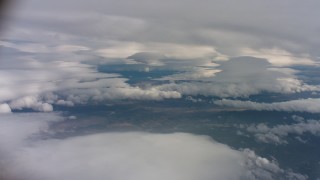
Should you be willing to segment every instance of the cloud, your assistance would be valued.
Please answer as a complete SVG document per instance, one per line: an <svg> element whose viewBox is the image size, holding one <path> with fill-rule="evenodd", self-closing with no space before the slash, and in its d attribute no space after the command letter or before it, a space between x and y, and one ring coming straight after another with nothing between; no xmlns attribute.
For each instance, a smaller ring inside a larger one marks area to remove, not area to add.
<svg viewBox="0 0 320 180"><path fill-rule="evenodd" d="M309 99L305 99L293 100L284 102L264 103L259 103L250 101L246 101L232 100L224 99L216 101L214 101L214 104L222 106L226 106L244 109L263 111L278 111L299 112L320 113L320 99L316 99L308 98Z"/></svg>
<svg viewBox="0 0 320 180"><path fill-rule="evenodd" d="M214 57L217 59L224 60L228 57L220 53L212 46L200 45L193 45L173 43L157 42L150 42L144 43L120 41L110 41L108 47L96 50L95 52L104 57L109 58L124 58L128 57L134 59L138 61L142 61L146 63L149 61L151 62L155 60L160 60L165 58L184 59L206 58L210 58Z"/></svg>
<svg viewBox="0 0 320 180"><path fill-rule="evenodd" d="M247 132L254 133L254 136L258 141L266 143L282 144L286 144L288 143L285 139L286 137L290 135L302 135L307 133L311 134L315 136L320 136L320 121L316 120L308 120L297 123L288 125L278 125L271 127L267 126L267 125L262 123L257 125L251 125L246 128ZM301 140L302 139L298 136L298 141L299 139Z"/></svg>
<svg viewBox="0 0 320 180"><path fill-rule="evenodd" d="M58 105L71 107L74 106L74 103L71 101L60 100L62 99L59 100L54 104Z"/></svg>
<svg viewBox="0 0 320 180"><path fill-rule="evenodd" d="M0 41L3 51L1 60L0 81L0 102L4 103L29 96L41 96L45 93L52 92L58 95L60 99L59 104L84 103L90 100L96 99L100 101L112 99L148 99L159 100L167 98L178 98L182 95L200 95L226 97L245 97L265 91L279 93L293 93L305 91L318 91L319 87L306 84L295 76L293 72L281 66L296 65L313 65L318 52L313 50L319 42L314 38L306 38L305 34L317 36L317 27L312 18L307 21L294 13L282 11L277 2L261 2L257 4L247 0L241 3L234 3L230 4L219 0L212 2L207 1L204 5L191 1L183 2L179 0L159 2L153 1L147 3L142 0L134 0L130 3L110 0L104 1L95 0L91 2L67 0L62 7L49 1L29 0L18 6L6 33L4 40ZM160 66L164 69L178 71L180 73L159 78L157 80L172 83L146 88L127 84L128 79L123 78L119 75L97 72L97 62L104 64L112 63L121 64L141 63L150 66ZM318 13L314 7L295 1L289 4L294 9L302 10L296 7L308 7L311 12ZM274 7L275 14L267 12L264 7ZM219 13L219 9L225 9L230 16L225 16ZM244 55L258 57L254 58L232 58ZM274 65L280 67L276 73L272 69ZM249 16L242 12L255 14ZM278 14L287 14L279 18ZM294 21L287 17L295 17ZM140 10L133 10L132 6ZM235 7L241 7L242 11ZM308 27L303 29L296 27ZM195 14L189 12L200 12Z"/></svg>
<svg viewBox="0 0 320 180"><path fill-rule="evenodd" d="M159 100L167 98L180 98L180 93L173 91L163 91L153 88L143 88L136 86L131 86L125 82L129 79L121 78L118 74L102 73L98 72L96 65L83 64L83 61L94 57L91 56L81 56L74 54L73 50L80 48L78 47L67 47L68 50L62 50L57 56L55 52L51 53L45 52L38 53L28 52L18 43L12 43L10 47L4 44L3 54L7 58L1 59L2 66L0 70L0 102L5 103L9 103L12 109L17 109L30 108L37 111L52 111L51 104L66 105L71 105L77 103L85 103L91 99L98 99L101 101L112 99L146 99ZM43 96L49 93L53 93L57 96L50 100L43 100ZM49 44L44 46L49 48ZM72 100L78 100L73 103Z"/></svg>
<svg viewBox="0 0 320 180"><path fill-rule="evenodd" d="M53 110L53 109L52 105L47 103L41 102L37 99L39 98L35 96L27 96L25 97L11 101L10 101L9 105L11 109L16 110L20 110L25 108L29 108L35 110L35 111L46 112L52 112Z"/></svg>
<svg viewBox="0 0 320 180"><path fill-rule="evenodd" d="M213 77L215 77L217 73L221 72L221 70L217 69L206 68L202 67L195 67L190 70L182 73L179 73L159 78L156 80L160 80L179 81L191 81L195 80L202 81L211 81Z"/></svg>
<svg viewBox="0 0 320 180"><path fill-rule="evenodd" d="M221 0L198 2L191 0L158 1L133 0L129 2L124 0L94 0L90 1L76 0L53 1L43 0L26 0L19 6L8 27L1 42L0 75L0 112L9 112L16 109L30 108L36 111L52 111L52 104L70 106L92 102L103 102L116 99L159 100L170 98L179 98L183 95L200 95L226 97L246 97L263 92L282 93L296 93L306 91L319 91L319 86L306 84L295 76L296 71L282 66L301 65L315 65L319 54L318 1L307 3L298 0L294 0L290 3L273 0L262 2L247 0L236 2ZM163 179L212 179L212 175L218 179L241 177L245 179L271 179L277 175L284 176L288 179L306 179L302 176L280 169L275 162L259 157L250 150L238 151L204 137L187 134L109 133L90 135L60 139L51 138L47 122L57 118L50 113L46 115L40 114L18 115L8 113L1 117L0 136L1 144L1 176L5 178L58 179L68 176L72 179L94 179L97 175L114 179L156 179L153 174L161 173ZM129 84L128 79L116 74L98 72L96 62L103 64L114 63L121 64L140 63L150 66L160 66L164 69L180 71L180 73L159 78L158 81L168 81L172 83L145 87ZM284 104L276 105L278 109L318 111L318 107L301 107L303 103L296 103L292 108ZM123 161L110 162L115 154L121 157ZM268 139L280 136L274 133ZM234 58L245 55L259 58L246 57ZM254 104L263 109L265 105ZM288 7L289 11L284 11L283 7ZM37 119L45 120L38 123Z"/></svg>
<svg viewBox="0 0 320 180"><path fill-rule="evenodd" d="M126 58L136 61L137 63L141 63L146 64L152 66L163 66L164 64L164 63L160 61L169 58L164 55L159 53L145 52L138 52L140 53L136 53Z"/></svg>
<svg viewBox="0 0 320 180"><path fill-rule="evenodd" d="M110 47L108 47L96 50L96 53L103 57L110 58L127 58L127 57L139 52L141 52L145 50L145 47L141 44L133 42L116 42Z"/></svg>
<svg viewBox="0 0 320 180"><path fill-rule="evenodd" d="M158 86L159 89L164 90L178 91L182 94L191 95L199 95L225 97L245 97L263 92L282 93L284 94L301 92L306 91L319 91L320 87L316 85L309 85L304 83L295 76L296 71L292 70L289 68L274 68L266 59L262 59L250 57L240 57L236 58L233 58L227 61L219 62L220 66L216 67L216 69L211 70L211 77L200 76L209 71L204 68L197 69L201 72L195 81L193 81L192 70L186 71L188 73L172 75L161 78L161 79L189 79L191 81L175 82ZM182 78L178 76L183 76L186 78Z"/></svg>
<svg viewBox="0 0 320 180"><path fill-rule="evenodd" d="M92 2L69 0L64 1L63 6L59 3L53 3L47 0L27 0L17 10L20 20L30 22L26 26L47 28L55 31L78 36L84 39L98 38L96 44L104 44L100 40L112 39L130 42L153 43L173 43L191 45L212 45L225 54L232 56L242 56L247 54L240 49L250 48L256 51L263 49L271 50L275 48L288 52L295 57L305 53L311 55L309 59L314 62L319 55L316 49L319 45L317 18L319 14L317 10L319 3L315 1L302 2L294 0L289 4L273 0L266 2L254 2L247 0L232 3L220 0L210 1L200 4L191 0L185 1L179 0L159 2L152 0L147 3L143 0L134 0L129 3L122 0L117 1L111 0L93 0ZM292 58L293 64L306 63L296 58ZM283 11L283 7L289 7L291 11ZM227 15L219 13L222 8Z"/></svg>
<svg viewBox="0 0 320 180"><path fill-rule="evenodd" d="M112 180L125 179L170 179L174 180L203 179L272 179L278 177L294 177L291 179L307 179L305 176L281 169L277 163L258 156L253 151L246 149L242 151L234 150L227 146L216 142L208 137L183 133L163 134L154 134L139 132L115 133L104 133L63 138L58 140L49 136L55 133L48 124L61 120L58 114L26 113L28 114L17 114L1 115L0 126L0 141L1 145L0 152L1 179L20 179L29 180L46 179L50 180L67 179L108 179Z"/></svg>
<svg viewBox="0 0 320 180"><path fill-rule="evenodd" d="M300 55L296 55L296 56L289 52L281 49L276 48L270 49L265 49L255 50L247 48L245 48L241 50L242 53L247 55L248 56L267 59L270 63L276 66L281 66L300 65L316 65L316 63L307 56L309 55L304 54Z"/></svg>
<svg viewBox="0 0 320 180"><path fill-rule="evenodd" d="M16 148L20 148L31 136L44 132L50 133L49 127L50 123L60 121L63 119L58 113L12 113L10 114L0 114L1 119L0 122L1 126L1 130L0 132L1 136L0 140L1 148L1 160L4 160L3 153L2 151L7 151L8 153L12 150Z"/></svg>
<svg viewBox="0 0 320 180"><path fill-rule="evenodd" d="M0 45L5 47L10 48L16 49L22 52L29 53L68 53L80 51L91 50L87 47L83 46L66 44L62 45L58 45L54 47L49 47L44 44L36 43L21 43L17 44L10 42L4 41L0 41Z"/></svg>
<svg viewBox="0 0 320 180"><path fill-rule="evenodd" d="M0 113L11 113L11 109L9 105L5 103L6 104L0 104Z"/></svg>

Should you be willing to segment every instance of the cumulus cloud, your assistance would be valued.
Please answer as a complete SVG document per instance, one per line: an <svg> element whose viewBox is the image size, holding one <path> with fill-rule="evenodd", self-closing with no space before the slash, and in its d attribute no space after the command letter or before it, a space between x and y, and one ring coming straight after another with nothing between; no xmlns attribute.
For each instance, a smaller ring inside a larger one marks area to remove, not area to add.
<svg viewBox="0 0 320 180"><path fill-rule="evenodd" d="M287 101L283 102L265 103L260 103L249 101L232 100L224 99L216 101L214 101L214 104L222 106L226 106L244 109L254 110L263 111L261 110L268 111L278 111L299 112L320 113L320 99L315 99L310 98L306 99L303 99Z"/></svg>
<svg viewBox="0 0 320 180"><path fill-rule="evenodd" d="M11 109L9 105L5 103L6 104L0 104L0 113L11 113Z"/></svg>
<svg viewBox="0 0 320 180"><path fill-rule="evenodd" d="M182 133L166 134L154 134L137 132L119 133L105 133L72 137L61 139L50 138L50 134L55 133L49 128L48 123L62 120L57 114L41 114L30 113L22 114L1 115L0 125L0 140L1 144L0 153L1 179L21 179L28 180L47 179L51 180L66 179L150 179L154 180L161 179L177 180L194 179L271 179L279 177L294 177L291 179L304 179L308 177L281 169L277 163L258 156L253 151L246 149L242 151L234 150L227 146L213 141L210 137ZM42 137L46 134L46 139Z"/></svg>
<svg viewBox="0 0 320 180"><path fill-rule="evenodd" d="M13 109L20 110L25 108L29 108L34 110L36 111L45 112L49 112L53 111L53 109L52 105L47 103L41 102L37 99L39 98L35 96L27 96L25 97L11 101L9 104L10 108Z"/></svg>
<svg viewBox="0 0 320 180"><path fill-rule="evenodd" d="M27 52L25 49L20 47L19 42L11 45L10 47L3 43L5 47L2 52L6 58L0 60L3 65L0 70L0 102L9 103L12 109L17 109L30 108L37 111L52 111L52 104L72 106L76 103L84 103L91 99L98 99L101 101L109 99L153 99L158 100L166 98L180 98L180 93L173 91L163 91L153 88L148 89L130 85L125 82L129 79L122 78L116 74L101 73L96 69L96 65L83 64L84 59L77 55L69 52L70 46L68 51L63 50L59 55L55 55L55 53L36 53ZM42 96L49 93L55 93L59 97L50 97L54 99L44 101ZM77 102L72 102L71 99L77 99ZM79 47L73 47L70 49L76 49ZM44 54L44 58L40 56Z"/></svg>
<svg viewBox="0 0 320 180"><path fill-rule="evenodd" d="M271 127L267 126L267 125L262 123L257 125L251 125L246 128L247 131L254 134L255 137L258 141L266 143L283 144L289 143L284 139L289 135L302 135L308 133L316 136L320 136L320 121L316 120L307 120L298 123L285 125L278 125ZM299 136L298 139L300 138L301 139Z"/></svg>
<svg viewBox="0 0 320 180"><path fill-rule="evenodd" d="M271 6L278 13L283 13L275 1L254 3L255 8L250 8L252 2L247 1L231 6L224 2L219 0L212 2L207 1L205 6L192 1L184 2L179 0L147 3L140 0L135 0L130 3L123 3L111 0L88 3L84 1L67 0L62 7L57 7L61 3L53 3L49 1L29 0L23 2L18 11L13 17L5 37L0 43L3 48L1 61L0 80L0 101L3 103L28 96L34 96L49 92L62 93L60 105L71 105L73 99L83 102L93 99L110 99L114 97L118 99L151 99L178 98L182 95L202 95L226 97L237 96L247 96L265 91L280 93L292 93L306 91L318 91L319 87L306 84L294 76L294 72L281 69L275 73L270 70L271 66L306 65L314 65L314 57L317 52L312 50L318 42L314 38L306 40L304 33L313 34L316 28L314 23L309 22L292 12L286 12L288 16L276 16L272 13L266 12L264 7ZM125 64L140 63L150 66L161 66L165 69L181 71L180 73L156 79L174 82L148 89L130 85L118 75L97 72L97 64L92 62ZM229 16L224 16L207 7L229 10ZM233 58L244 55L258 57L246 61ZM289 4L294 8L308 5L295 1ZM252 16L248 16L233 7L241 7L245 12L257 14ZM295 26L304 23L308 24L304 30ZM287 17L296 17L293 22ZM262 63L260 58L271 63ZM195 10L202 13L197 14L191 13ZM280 24L284 29L274 27ZM309 11L313 10L314 6L310 6ZM252 12L257 8L259 13ZM255 19L262 19L264 23ZM132 7L139 9L133 11ZM70 92L66 96L65 91Z"/></svg>
<svg viewBox="0 0 320 180"><path fill-rule="evenodd" d="M295 93L305 91L319 91L320 87L316 85L309 85L296 78L294 70L290 70L290 68L284 68L282 73L281 68L275 68L268 62L264 59L260 59L251 57L240 57L236 58L233 58L227 61L219 62L220 66L216 68L218 70L211 70L211 77L207 78L202 76L200 80L205 80L205 83L199 82L200 72L197 81L176 82L159 86L158 88L162 90L172 90L177 91L183 94L192 95L200 95L226 97L245 97L263 92L286 93ZM174 79L184 74L178 74L161 78L164 79ZM183 75L191 80L192 80L192 74L189 70L188 76ZM205 74L206 70L202 68L201 72ZM215 72L213 77L213 72Z"/></svg>
<svg viewBox="0 0 320 180"><path fill-rule="evenodd" d="M213 141L206 137L186 134L108 133L61 139L43 138L42 133L50 133L47 122L61 118L51 114L9 114L11 110L29 108L38 111L52 111L52 104L67 106L72 106L78 103L98 102L117 99L146 99L159 100L167 98L179 98L183 95L202 95L226 97L244 97L263 92L292 93L307 91L319 92L319 86L309 85L298 79L292 69L280 67L291 65L315 65L315 57L319 57L318 14L319 2L304 3L298 0L293 0L290 4L273 0L258 3L247 0L231 3L224 0L206 1L201 3L190 0L156 1L133 0L129 2L125 0L94 0L90 1L76 0L53 1L43 0L25 0L19 8L0 43L1 47L0 70L0 112L6 112L1 118L0 179L79 179L97 179L97 176L110 179L181 179L235 179L239 177L246 179L271 179L282 175L289 179L305 179L305 176L282 170L275 162L259 157L250 150L238 151ZM98 72L96 62L104 64L112 63L125 64L136 63L178 70L180 73L156 79L173 83L144 87L128 84L127 79L115 74ZM259 58L232 58L245 55ZM304 109L299 104L288 110L299 108ZM289 7L290 11L283 11L283 7ZM316 109L308 108L309 111L317 111L317 105ZM284 109L285 104L276 105ZM276 71L274 65L279 66Z"/></svg>
<svg viewBox="0 0 320 180"><path fill-rule="evenodd" d="M98 78L104 78L117 77L117 75L111 74L106 74L98 73L92 66L83 64L74 60L72 61L65 60L65 61L58 60L46 61L36 58L36 59L28 57L23 55L21 57L17 52L16 56L22 58L17 60L1 59L1 63L5 66L1 68L0 71L1 76L0 81L1 86L0 91L0 101L5 101L12 100L26 96L31 95L39 95L45 92L50 92L58 90L67 89L85 84L80 81L93 81ZM26 64L20 67L19 62L23 60ZM66 84L67 84L69 82L68 86L60 86Z"/></svg>

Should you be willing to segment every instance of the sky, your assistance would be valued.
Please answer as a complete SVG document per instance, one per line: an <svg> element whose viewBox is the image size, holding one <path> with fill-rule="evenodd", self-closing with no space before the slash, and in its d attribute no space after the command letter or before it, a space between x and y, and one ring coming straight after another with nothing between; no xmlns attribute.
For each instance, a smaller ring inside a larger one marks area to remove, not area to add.
<svg viewBox="0 0 320 180"><path fill-rule="evenodd" d="M66 124L77 120L106 118L104 114L91 117L99 108L117 107L126 119L132 119L123 108L123 104L136 105L135 114L143 113L137 107L150 108L150 116L157 105L164 103L158 111L169 115L170 103L177 103L184 113L193 106L199 114L202 106L208 112L228 112L234 111L277 113L289 114L290 121L274 123L264 122L249 123L239 117L240 123L227 125L238 128L239 137L249 137L255 142L284 146L291 142L287 139L293 135L301 142L305 141L301 135L320 136L320 84L319 77L320 55L318 50L320 46L319 1L313 0L254 1L206 0L162 0L56 0L17 0L7 14L0 37L0 171L1 179L112 179L175 179L275 179L280 176L284 179L320 179L320 174L308 174L283 167L276 159L264 157L248 147L237 148L232 144L214 139L221 139L205 133L192 133L185 130L178 130L171 133L151 132L143 128L133 131L110 131L83 133L76 131L70 136L68 126L58 130L52 127L59 123ZM71 114L83 106L89 112L81 116ZM150 117L146 116L140 120L147 122ZM190 107L183 107L186 102L191 103ZM63 138L55 136L64 132Z"/></svg>

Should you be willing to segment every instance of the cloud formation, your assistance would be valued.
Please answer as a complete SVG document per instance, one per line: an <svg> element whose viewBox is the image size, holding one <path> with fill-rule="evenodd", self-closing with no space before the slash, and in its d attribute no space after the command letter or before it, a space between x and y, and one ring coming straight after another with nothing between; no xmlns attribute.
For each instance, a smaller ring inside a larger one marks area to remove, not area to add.
<svg viewBox="0 0 320 180"><path fill-rule="evenodd" d="M292 135L301 135L309 133L315 136L320 136L320 121L318 120L308 120L297 123L284 125L278 125L271 127L267 126L267 125L262 123L257 125L251 125L246 128L247 132L254 133L254 136L258 141L266 143L282 144L286 144L288 143L285 139L287 136Z"/></svg>
<svg viewBox="0 0 320 180"><path fill-rule="evenodd" d="M96 179L101 176L110 179L211 179L215 177L219 179L275 179L282 177L289 179L306 179L305 176L281 169L277 163L258 156L250 150L239 151L218 143L206 137L187 134L107 133L59 139L53 139L47 123L62 118L52 114L12 114L11 111L25 109L47 112L53 111L53 105L70 106L89 103L104 103L109 100L129 99L140 100L160 100L170 98L180 98L184 95L199 95L225 97L244 97L265 92L278 93L298 93L308 91L320 92L320 86L307 84L298 78L291 65L319 65L319 49L320 45L318 15L319 2L313 1L303 2L298 0L254 2L250 0L235 2L224 0L205 1L183 0L160 1L154 0L93 0L89 1L79 0L24 0L13 17L7 31L1 41L0 76L0 132L0 179L72 179ZM179 71L179 73L154 79L155 84L142 86L128 83L130 79L117 74L98 72L98 63L106 65L111 64L137 64ZM223 100L215 103L235 107L260 110L296 111L319 113L319 99L308 99L268 104L263 103ZM311 130L309 125L317 126L316 122L309 121L295 125L275 127L289 134L310 132L317 134L317 130ZM260 140L271 141L286 136L271 128L261 126Z"/></svg>
<svg viewBox="0 0 320 180"><path fill-rule="evenodd" d="M303 99L287 101L283 102L265 103L260 103L249 101L232 100L224 99L216 101L214 101L214 104L222 106L226 106L238 108L243 109L253 110L264 111L277 111L298 112L320 113L320 99L315 99L309 98L307 99Z"/></svg>
<svg viewBox="0 0 320 180"><path fill-rule="evenodd" d="M0 100L4 103L9 103L14 100L16 101L27 98L31 96L40 98L36 102L42 102L41 97L46 93L54 93L58 95L60 99L56 99L55 103L59 105L68 105L80 103L85 103L91 100L98 101L104 101L110 99L146 99L159 100L169 98L179 98L183 95L200 95L226 97L245 97L265 91L280 93L293 93L305 91L319 91L319 87L315 85L309 85L298 79L295 75L296 71L289 68L274 68L266 59L262 59L250 57L243 57L233 58L229 60L218 60L220 55L214 55L214 60L198 54L190 55L190 58L197 58L195 59L176 59L179 53L183 54L180 50L186 51L189 48L176 46L179 50L178 54L171 53L167 54L146 52L137 53L120 62L120 64L125 63L141 63L151 66L161 66L165 69L182 71L181 73L165 76L155 80L162 81L169 81L173 83L152 86L147 88L126 84L127 79L116 74L102 73L96 70L97 65L94 60L91 64L90 59L98 58L90 54L90 48L86 48L78 46L61 45L67 49L55 48L57 52L51 53L45 50L41 53L35 53L42 43L34 43L30 48L30 43L9 43L2 41L4 47L3 52L6 58L2 60L4 65L0 72L2 79L0 80L1 88L1 92ZM35 108L41 105L23 106L34 110L49 111L50 103L44 101L46 108ZM89 51L88 55L84 56L77 55L83 51ZM52 45L44 44L42 49L47 49ZM216 53L213 47L211 54ZM17 61L8 61L13 58ZM114 63L114 61L109 62L104 63ZM163 47L161 45L154 47ZM192 49L196 48L189 46ZM23 61L23 64L18 62Z"/></svg>
<svg viewBox="0 0 320 180"><path fill-rule="evenodd" d="M25 97L11 101L9 105L11 109L21 110L21 109L25 108L29 108L34 110L35 111L48 112L52 112L53 110L53 109L52 105L48 103L40 102L38 101L38 97L34 96L27 96Z"/></svg>
<svg viewBox="0 0 320 180"><path fill-rule="evenodd" d="M203 67L198 69L201 73L197 72L198 76L192 76L192 71L188 71L188 73L177 74L161 78L164 79L172 79L176 78L177 80L181 79L185 80L180 76L184 76L185 79L190 78L189 81L175 82L168 84L164 84L158 87L159 89L164 90L177 91L182 94L193 95L218 96L219 97L246 97L263 92L281 93L282 94L294 93L306 91L319 91L320 87L316 85L309 85L298 79L295 75L296 71L292 70L289 68L274 68L266 59L262 59L250 57L239 57L237 58L233 58L227 61L217 62L221 65L217 67L213 71L212 69L209 77L204 76L209 71ZM197 77L196 81L192 81L194 77Z"/></svg>
<svg viewBox="0 0 320 180"><path fill-rule="evenodd" d="M101 0L86 1L66 0L63 5L46 0L28 0L23 3L23 9L19 12L26 12L21 15L26 20L32 21L32 25L53 28L57 31L88 37L94 37L132 42L140 42L144 44L150 42L159 42L195 45L211 45L218 46L220 50L233 56L249 55L240 49L251 48L257 51L272 50L276 48L290 52L293 64L301 62L298 57L302 54L310 54L310 60L315 61L318 54L315 47L319 46L319 38L317 38L319 24L317 20L319 13L315 7L319 7L319 2L310 0L306 3L297 0L280 2L273 0L265 2L254 2L250 0L239 2L217 0L200 3L193 0L184 1L180 0L168 1L156 1L134 0L129 3L123 0L116 1L112 0L101 1ZM283 60L280 58L277 63ZM278 57L283 57L280 53Z"/></svg>
<svg viewBox="0 0 320 180"><path fill-rule="evenodd" d="M65 105L69 106L76 103L87 103L90 99L102 101L112 99L146 99L159 100L167 98L180 98L180 93L173 91L163 91L153 88L143 88L136 86L132 86L125 82L129 79L123 78L116 74L104 73L98 72L96 65L89 65L82 62L86 59L94 58L91 56L79 56L73 53L83 50L73 46L72 49L69 45L67 49L57 50L60 52L34 52L40 49L36 45L34 51L29 50L30 44L22 45L18 43L7 44L3 42L2 54L5 58L0 60L2 65L0 71L0 102L4 103L8 103L11 109L18 109L29 108L38 111L52 111L52 104ZM56 95L52 96L46 96L51 93ZM43 46L49 49L48 45Z"/></svg>
<svg viewBox="0 0 320 180"><path fill-rule="evenodd" d="M11 109L9 105L5 103L6 104L0 104L0 113L11 113Z"/></svg>
<svg viewBox="0 0 320 180"><path fill-rule="evenodd" d="M1 115L0 125L0 141L2 145L0 149L0 178L5 179L20 179L29 180L46 179L50 180L67 179L108 179L112 180L125 179L147 179L158 180L162 179L175 180L198 179L202 180L213 179L272 179L278 177L293 177L290 179L307 179L305 176L281 169L277 163L258 156L252 151L247 149L242 151L234 150L227 146L216 142L208 137L182 133L166 134L154 134L137 132L119 133L105 133L79 136L60 139L50 138L50 134L56 133L49 128L48 123L62 120L58 114L41 114L29 113L21 114Z"/></svg>
<svg viewBox="0 0 320 180"><path fill-rule="evenodd" d="M314 49L319 43L317 38L306 38L305 34L316 37L318 27L312 18L305 19L290 11L284 11L279 7L288 6L302 13L319 13L314 7L319 3L313 2L309 5L295 0L289 4L283 4L275 1L254 3L249 0L240 3L234 2L230 4L220 0L199 3L192 1L183 2L179 0L158 2L154 1L134 0L130 2L108 0L104 1L96 0L92 2L67 0L62 3L53 3L47 0L27 0L17 7L17 12L13 15L4 39L0 43L2 47L0 78L0 102L10 104L10 101L33 96L39 97L38 102L49 103L42 100L43 93L54 93L60 97L54 103L68 106L93 100L104 101L111 99L146 99L159 100L169 98L179 98L183 95L200 95L226 97L245 97L263 92L292 93L307 91L320 91L318 86L309 85L298 79L293 72L282 66L301 65L316 65L318 54ZM158 78L155 80L172 83L147 88L127 84L128 79L117 75L97 72L97 61L101 64L127 64L138 63L150 66L160 66L164 69L180 71L179 73ZM274 7L275 14L266 12L265 7ZM214 10L224 9L228 17ZM278 72L273 71L274 66L278 66ZM299 8L308 6L308 11ZM252 56L248 57L234 58L240 56ZM286 15L278 17L278 13ZM306 27L301 31L301 26Z"/></svg>

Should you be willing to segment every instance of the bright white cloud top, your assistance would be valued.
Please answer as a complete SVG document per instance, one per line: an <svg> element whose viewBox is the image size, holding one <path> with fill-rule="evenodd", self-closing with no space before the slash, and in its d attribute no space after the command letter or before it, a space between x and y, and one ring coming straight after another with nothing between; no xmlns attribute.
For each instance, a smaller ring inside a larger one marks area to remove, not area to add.
<svg viewBox="0 0 320 180"><path fill-rule="evenodd" d="M56 132L50 129L48 124L62 120L58 114L43 114L29 113L23 114L0 115L0 142L3 146L0 160L1 178L6 179L38 180L43 179L53 180L66 179L105 179L116 180L121 179L144 180L150 179L155 180L165 179L172 180L192 180L197 179L201 180L218 179L270 179L276 176L290 177L294 179L305 179L305 176L281 169L277 163L258 156L248 149L241 151L234 150L227 146L216 142L206 136L199 136L185 133L163 134L156 134L132 132L128 133L105 133L57 139L49 137ZM46 139L41 139L41 134L49 134Z"/></svg>

